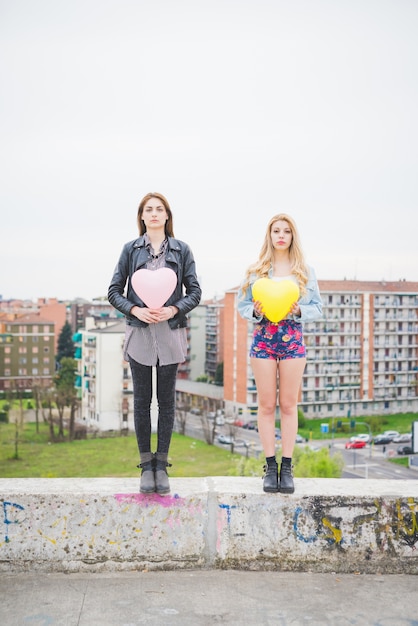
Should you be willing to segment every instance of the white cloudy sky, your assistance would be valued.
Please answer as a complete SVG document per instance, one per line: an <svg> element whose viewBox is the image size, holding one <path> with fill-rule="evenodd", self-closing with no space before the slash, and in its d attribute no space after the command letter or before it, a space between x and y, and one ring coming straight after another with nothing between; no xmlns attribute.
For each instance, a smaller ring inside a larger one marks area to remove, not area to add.
<svg viewBox="0 0 418 626"><path fill-rule="evenodd" d="M188 242L194 251L205 299L218 295L241 282L246 266L258 256L267 222L277 212L286 211L297 220L308 262L314 266L320 279L394 280L401 278L418 281L418 70L418 2L414 0L0 0L0 133L1 271L0 292L4 298L104 296L123 243L137 236L136 215L139 199L149 191L159 191L167 196L174 213L175 236Z"/></svg>

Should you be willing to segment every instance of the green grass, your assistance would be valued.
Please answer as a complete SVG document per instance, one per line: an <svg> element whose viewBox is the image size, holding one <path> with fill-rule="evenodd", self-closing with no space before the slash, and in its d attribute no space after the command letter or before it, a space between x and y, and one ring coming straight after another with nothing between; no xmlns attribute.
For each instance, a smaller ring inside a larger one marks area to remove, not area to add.
<svg viewBox="0 0 418 626"><path fill-rule="evenodd" d="M25 424L24 429L19 436L18 459L14 459L15 451L14 440L16 427L12 424L0 424L0 478L22 477L139 477L139 470L135 467L139 462L138 450L135 436L99 438L59 443L48 443L48 426L42 423L40 427L40 433L36 435L35 424ZM228 475L231 471L240 455L236 454L232 455L228 451L185 436L174 433L170 450L169 460L172 464L168 474L173 477L191 477Z"/></svg>
<svg viewBox="0 0 418 626"><path fill-rule="evenodd" d="M406 433L411 432L411 428L412 422L418 420L418 413L405 413L383 416L357 416L349 418L334 418L334 438L346 438L358 433L369 433L368 428L359 422L365 422L369 424L373 436L387 430L396 430L401 433ZM312 439L331 438L332 418L320 418L311 420L305 419L304 425L298 431L303 437L309 437L312 432ZM321 433L321 424L329 424L329 433L324 435ZM337 429L337 424L338 420L342 420L342 430ZM353 419L356 423L356 427L352 429L350 423Z"/></svg>
<svg viewBox="0 0 418 626"><path fill-rule="evenodd" d="M139 471L136 467L139 461L136 439L134 435L123 437L109 437L58 443L48 443L49 433L48 425L43 422L39 423L39 434L34 423L25 424L19 435L18 458L15 458L15 424L0 423L0 478L35 477L139 477ZM170 450L169 461L173 464L168 473L173 477L223 476L241 474L241 467L244 475L262 475L262 459L246 459L240 454L231 454L229 450L209 445L202 441L174 433ZM411 431L411 423L418 418L418 414L411 413L379 417L357 417L356 422L369 421L373 435L388 429L397 430L402 433ZM329 423L331 430L331 419L320 418L315 420L306 420L304 428L298 429L301 435L315 439L330 438L331 432L324 436L321 432L321 423ZM311 473L312 460L304 456L297 460L295 452L295 474L307 476ZM322 466L315 469L315 476L337 475L338 467L325 468L326 460L317 458L316 463L321 462ZM346 438L355 433L367 432L367 428L359 424L354 431L347 425L348 430L334 433L334 438ZM401 464L405 464L407 459L395 459Z"/></svg>

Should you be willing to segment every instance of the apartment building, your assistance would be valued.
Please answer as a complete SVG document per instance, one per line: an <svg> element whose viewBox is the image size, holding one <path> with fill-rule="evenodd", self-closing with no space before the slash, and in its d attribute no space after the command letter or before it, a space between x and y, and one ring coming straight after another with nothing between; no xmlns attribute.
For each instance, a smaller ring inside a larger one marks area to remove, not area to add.
<svg viewBox="0 0 418 626"><path fill-rule="evenodd" d="M75 358L78 364L76 385L80 402L77 419L88 427L103 431L110 430L134 430L133 407L133 391L130 365L123 359L123 349L125 334L125 319L104 326L78 330L73 337L75 345ZM190 363L195 361L190 342L191 328L190 322L187 329L189 350L185 363L179 365L178 372L178 380L186 380L190 369ZM152 423L156 425L156 403L154 398L151 409L152 415Z"/></svg>
<svg viewBox="0 0 418 626"><path fill-rule="evenodd" d="M200 304L189 313L190 323L190 345L189 349L190 357L189 365L188 380L195 381L206 373L205 370L205 356L206 334L206 307L204 304Z"/></svg>
<svg viewBox="0 0 418 626"><path fill-rule="evenodd" d="M86 321L89 320L89 326L104 326L112 324L121 319L124 319L123 315L112 306L105 298L99 299L87 300L79 298L67 303L68 315L69 322L74 333L86 327Z"/></svg>
<svg viewBox="0 0 418 626"><path fill-rule="evenodd" d="M0 313L0 391L6 391L15 389L30 390L35 385L46 387L50 387L55 371L55 323L36 314L29 314L25 315Z"/></svg>
<svg viewBox="0 0 418 626"><path fill-rule="evenodd" d="M344 280L340 281L318 281L324 306L323 320L304 325L304 330L307 353L307 364L303 378L300 400L300 406L306 417L353 417L363 415L418 411L418 282L373 282ZM234 413L238 412L248 417L257 412L257 393L248 357L253 325L240 317L237 311L237 288L225 293L224 390L225 406Z"/></svg>
<svg viewBox="0 0 418 626"><path fill-rule="evenodd" d="M205 356L205 373L211 380L215 379L217 367L223 360L223 327L224 329L223 318L224 312L223 299L216 298L212 300L208 300L204 302L205 312L206 339Z"/></svg>
<svg viewBox="0 0 418 626"><path fill-rule="evenodd" d="M55 349L57 351L59 335L67 319L67 305L56 298L43 298L37 298L37 301L12 299L6 300L0 299L0 313L8 315L12 317L17 317L23 315L37 315L44 319L54 323L55 341Z"/></svg>
<svg viewBox="0 0 418 626"><path fill-rule="evenodd" d="M88 330L82 329L72 337L75 344L75 356L78 366L76 385L80 402L77 419L88 427L103 431L110 430L134 429L133 418L132 393L132 383L129 365L123 358L123 345L125 334L125 321L120 321L102 328L96 328Z"/></svg>

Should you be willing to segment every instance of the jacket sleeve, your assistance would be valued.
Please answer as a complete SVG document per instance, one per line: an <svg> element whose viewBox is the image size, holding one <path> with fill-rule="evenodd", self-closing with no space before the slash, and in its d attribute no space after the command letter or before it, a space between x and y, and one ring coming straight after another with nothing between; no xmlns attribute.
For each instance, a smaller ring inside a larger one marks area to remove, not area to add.
<svg viewBox="0 0 418 626"><path fill-rule="evenodd" d="M311 322L322 318L323 313L322 302L314 269L309 267L309 277L306 289L306 293L299 301L299 306L302 314L299 317L295 316L290 316L296 321L307 322Z"/></svg>
<svg viewBox="0 0 418 626"><path fill-rule="evenodd" d="M247 289L245 295L241 288L240 288L238 292L238 296L237 309L242 318L252 322L258 322L262 320L263 316L257 317L254 314L254 306L252 294L252 284L250 284Z"/></svg>
<svg viewBox="0 0 418 626"><path fill-rule="evenodd" d="M185 288L185 294L178 300L171 303L179 309L180 314L184 316L197 306L201 299L202 292L196 273L196 266L192 251L187 244L184 244L182 263L182 282Z"/></svg>
<svg viewBox="0 0 418 626"><path fill-rule="evenodd" d="M124 294L127 280L129 276L130 267L129 266L129 248L130 244L129 243L124 246L115 268L108 290L108 300L111 305L126 316L129 316L132 308L136 304L127 299Z"/></svg>

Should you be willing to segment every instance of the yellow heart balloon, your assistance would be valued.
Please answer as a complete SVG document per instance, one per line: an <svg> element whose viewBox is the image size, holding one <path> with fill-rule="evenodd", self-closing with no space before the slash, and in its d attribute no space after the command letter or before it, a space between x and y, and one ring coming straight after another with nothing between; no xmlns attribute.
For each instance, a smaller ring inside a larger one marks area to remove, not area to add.
<svg viewBox="0 0 418 626"><path fill-rule="evenodd" d="M254 301L260 301L263 307L265 317L275 324L283 319L288 314L293 303L297 301L299 297L299 289L295 282L289 280L277 281L267 278L260 278L255 281L252 287L252 293Z"/></svg>

